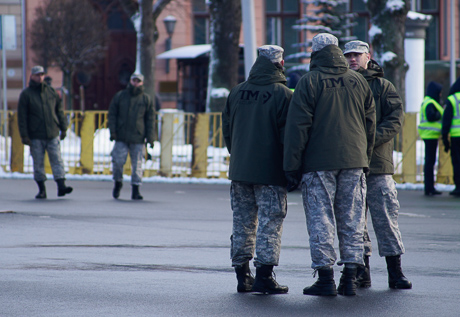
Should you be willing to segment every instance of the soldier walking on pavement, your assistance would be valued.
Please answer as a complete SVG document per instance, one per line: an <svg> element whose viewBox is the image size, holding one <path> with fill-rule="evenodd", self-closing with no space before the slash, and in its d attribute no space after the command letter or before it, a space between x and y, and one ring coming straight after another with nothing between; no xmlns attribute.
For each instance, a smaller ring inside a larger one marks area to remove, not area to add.
<svg viewBox="0 0 460 317"><path fill-rule="evenodd" d="M109 118L110 140L115 142L111 155L112 155L114 187L112 194L115 199L118 199L123 183L123 167L127 159L128 152L130 156L132 168L131 182L132 188L132 200L142 200L143 198L140 193L139 188L142 182L143 171L142 166L143 159L145 156L145 141L153 149L155 132L154 129L154 109L151 97L144 93L144 88L143 84L144 76L135 72L131 77L127 88L117 93L113 98L109 107Z"/></svg>
<svg viewBox="0 0 460 317"><path fill-rule="evenodd" d="M403 103L395 88L391 82L383 78L383 69L370 57L369 46L366 42L358 41L352 41L345 44L344 55L348 62L351 69L362 74L367 81L373 93L376 110L376 124L375 143L370 164L370 171L367 177L367 193L366 202L370 212L374 229L377 239L380 256L385 257L387 265L389 288L400 289L409 289L413 286L402 273L401 264L401 255L405 252L398 224L399 204L395 182L392 176L394 172L393 158L394 138L401 131L404 119ZM364 258L365 266L359 266L357 274L357 286L362 287L371 287L369 258L372 252L372 247L367 228L367 211L364 235Z"/></svg>
<svg viewBox="0 0 460 317"><path fill-rule="evenodd" d="M34 66L31 71L29 87L22 91L19 98L18 113L18 124L21 137L23 144L30 146L30 150L33 160L34 178L39 188L39 193L34 197L37 199L47 199L45 183L47 179L44 166L45 154L45 150L48 154L54 179L56 181L58 188L57 196L61 197L72 192L72 188L65 185L65 171L60 150L60 141L66 137L67 121L64 115L60 98L54 89L44 82L45 72L43 66Z"/></svg>
<svg viewBox="0 0 460 317"><path fill-rule="evenodd" d="M455 185L455 189L448 194L458 197L460 197L460 78L458 78L450 88L449 95L445 103L442 121L442 138L445 152L451 151L451 158L453 169L453 177Z"/></svg>
<svg viewBox="0 0 460 317"><path fill-rule="evenodd" d="M441 195L442 193L434 188L434 167L436 162L436 158L439 140L441 136L443 107L439 104L441 96L442 85L431 80L427 87L426 95L421 106L420 117L420 123L418 127L418 131L425 144L424 178L424 184L425 196L430 196Z"/></svg>
<svg viewBox="0 0 460 317"><path fill-rule="evenodd" d="M321 33L313 37L310 71L302 77L297 85L290 104L286 124L284 156L284 168L288 182L288 191L296 188L301 179L302 185L302 194L310 242L312 268L319 274L319 278L312 286L304 288L303 293L307 295L336 296L337 292L334 276L333 266L337 259L334 247L335 228L339 239L340 258L339 265L346 265L339 283L343 286L338 294L349 296L356 295L356 281L357 267L363 264L363 239L366 187L365 173L368 169L375 139L375 106L371 90L363 77L357 73L348 69L348 64L338 45L338 39L331 34Z"/></svg>
<svg viewBox="0 0 460 317"><path fill-rule="evenodd" d="M258 48L259 55L250 72L248 80L233 88L229 95L222 115L223 133L230 156L231 202L233 213L233 227L231 239L231 257L238 283L237 292L256 292L272 294L288 293L288 287L279 285L274 278L273 267L278 265L280 253L282 228L287 211L287 200L286 181L283 171L283 144L285 121L292 92L286 85L287 81L283 73L284 61L282 57L284 50L277 45L265 45ZM254 257L254 249L257 255L254 261L256 272L255 281L250 271L249 262Z"/></svg>

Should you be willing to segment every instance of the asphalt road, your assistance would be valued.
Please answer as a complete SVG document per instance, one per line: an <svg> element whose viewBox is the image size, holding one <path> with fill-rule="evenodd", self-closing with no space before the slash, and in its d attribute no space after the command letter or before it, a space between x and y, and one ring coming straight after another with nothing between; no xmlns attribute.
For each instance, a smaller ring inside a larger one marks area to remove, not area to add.
<svg viewBox="0 0 460 317"><path fill-rule="evenodd" d="M392 290L388 288L385 260L379 257L373 232L370 226L376 252L371 258L372 288L359 290L357 296L326 298L302 295L302 289L315 281L312 274L304 214L299 191L288 195L288 213L284 227L280 265L275 270L278 282L290 287L287 295L273 295L237 294L236 279L229 260L229 239L232 221L228 185L167 184L149 183L140 187L145 201L130 201L130 185L125 182L120 201L111 198L112 183L99 181L69 181L75 192L58 199L54 182L47 181L48 200L39 201L34 199L37 189L33 180L0 179L0 294L0 316L460 316L460 199L448 196L446 192L440 197L424 197L421 191L400 191L400 226L407 253L402 257L404 274L413 282L413 290ZM335 267L336 282L340 276L340 267Z"/></svg>

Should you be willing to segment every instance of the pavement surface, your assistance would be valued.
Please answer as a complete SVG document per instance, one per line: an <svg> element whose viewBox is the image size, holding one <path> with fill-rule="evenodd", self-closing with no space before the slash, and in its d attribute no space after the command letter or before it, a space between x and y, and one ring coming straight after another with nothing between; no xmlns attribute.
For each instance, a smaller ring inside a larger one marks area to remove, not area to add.
<svg viewBox="0 0 460 317"><path fill-rule="evenodd" d="M460 200L445 193L439 197L424 197L422 191L399 190L401 207L399 221L406 252L402 257L403 271L413 284L413 290L392 290L388 288L385 259L378 256L375 237L371 225L370 232L375 251L371 258L372 288L358 290L357 296L327 298L302 295L302 289L314 282L300 191L288 195L288 212L284 227L280 265L275 270L278 283L289 286L289 293L284 295L237 294L236 289L236 278L230 263L229 250L232 219L229 197L229 185L195 184L171 184L149 183L141 186L144 201L130 201L130 184L125 182L120 199L115 201L111 196L112 183L101 181L67 181L74 188L74 192L62 198L57 198L55 182L47 181L48 200L34 200L37 188L33 180L0 179L0 316L460 316ZM335 276L337 283L340 276L340 267L335 266Z"/></svg>

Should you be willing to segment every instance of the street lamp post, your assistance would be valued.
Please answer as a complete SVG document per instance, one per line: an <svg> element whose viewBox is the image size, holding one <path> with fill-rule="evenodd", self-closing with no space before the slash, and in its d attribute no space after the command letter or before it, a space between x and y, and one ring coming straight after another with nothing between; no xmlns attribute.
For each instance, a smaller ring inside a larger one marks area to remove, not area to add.
<svg viewBox="0 0 460 317"><path fill-rule="evenodd" d="M167 51L171 49L172 37L174 30L176 22L177 21L175 17L171 15L169 15L163 19L164 24L167 32L168 33L168 37L165 42L165 46L166 50ZM169 59L166 59L166 65L165 69L166 73L169 73Z"/></svg>

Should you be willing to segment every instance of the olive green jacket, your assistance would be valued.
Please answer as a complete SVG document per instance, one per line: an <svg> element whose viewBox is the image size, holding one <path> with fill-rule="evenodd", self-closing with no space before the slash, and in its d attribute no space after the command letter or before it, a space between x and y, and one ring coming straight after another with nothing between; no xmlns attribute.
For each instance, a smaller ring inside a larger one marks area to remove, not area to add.
<svg viewBox="0 0 460 317"><path fill-rule="evenodd" d="M222 128L227 148L230 153L229 179L255 184L286 186L286 181L283 170L283 145L285 122L292 91L286 85L286 79L283 73L267 58L259 56L251 69L248 80L238 85L232 89L228 97L222 115Z"/></svg>
<svg viewBox="0 0 460 317"><path fill-rule="evenodd" d="M372 157L370 165L370 174L394 174L393 154L394 144L394 139L401 131L404 120L404 110L402 100L391 82L383 78L384 74L383 69L372 59L368 65L367 69L360 68L358 71L365 77L373 93L376 107L376 128L375 143Z"/></svg>
<svg viewBox="0 0 460 317"><path fill-rule="evenodd" d="M147 142L153 144L155 136L154 125L154 109L151 97L143 92L143 86L138 87L134 87L129 83L127 88L117 93L113 98L109 107L108 123L110 134L112 140L119 141L130 144L139 144Z"/></svg>
<svg viewBox="0 0 460 317"><path fill-rule="evenodd" d="M54 89L45 83L40 83L30 80L29 87L22 91L19 98L18 111L18 125L21 138L38 139L49 140L59 136L59 131L66 131L68 123L64 114L60 98Z"/></svg>
<svg viewBox="0 0 460 317"><path fill-rule="evenodd" d="M333 170L368 167L373 150L375 134L375 106L372 92L363 76L356 72L348 69L348 64L340 48L334 45L329 45L319 51L313 53L309 72L302 77L297 85L290 104L287 118L284 145L284 170L307 172Z"/></svg>

